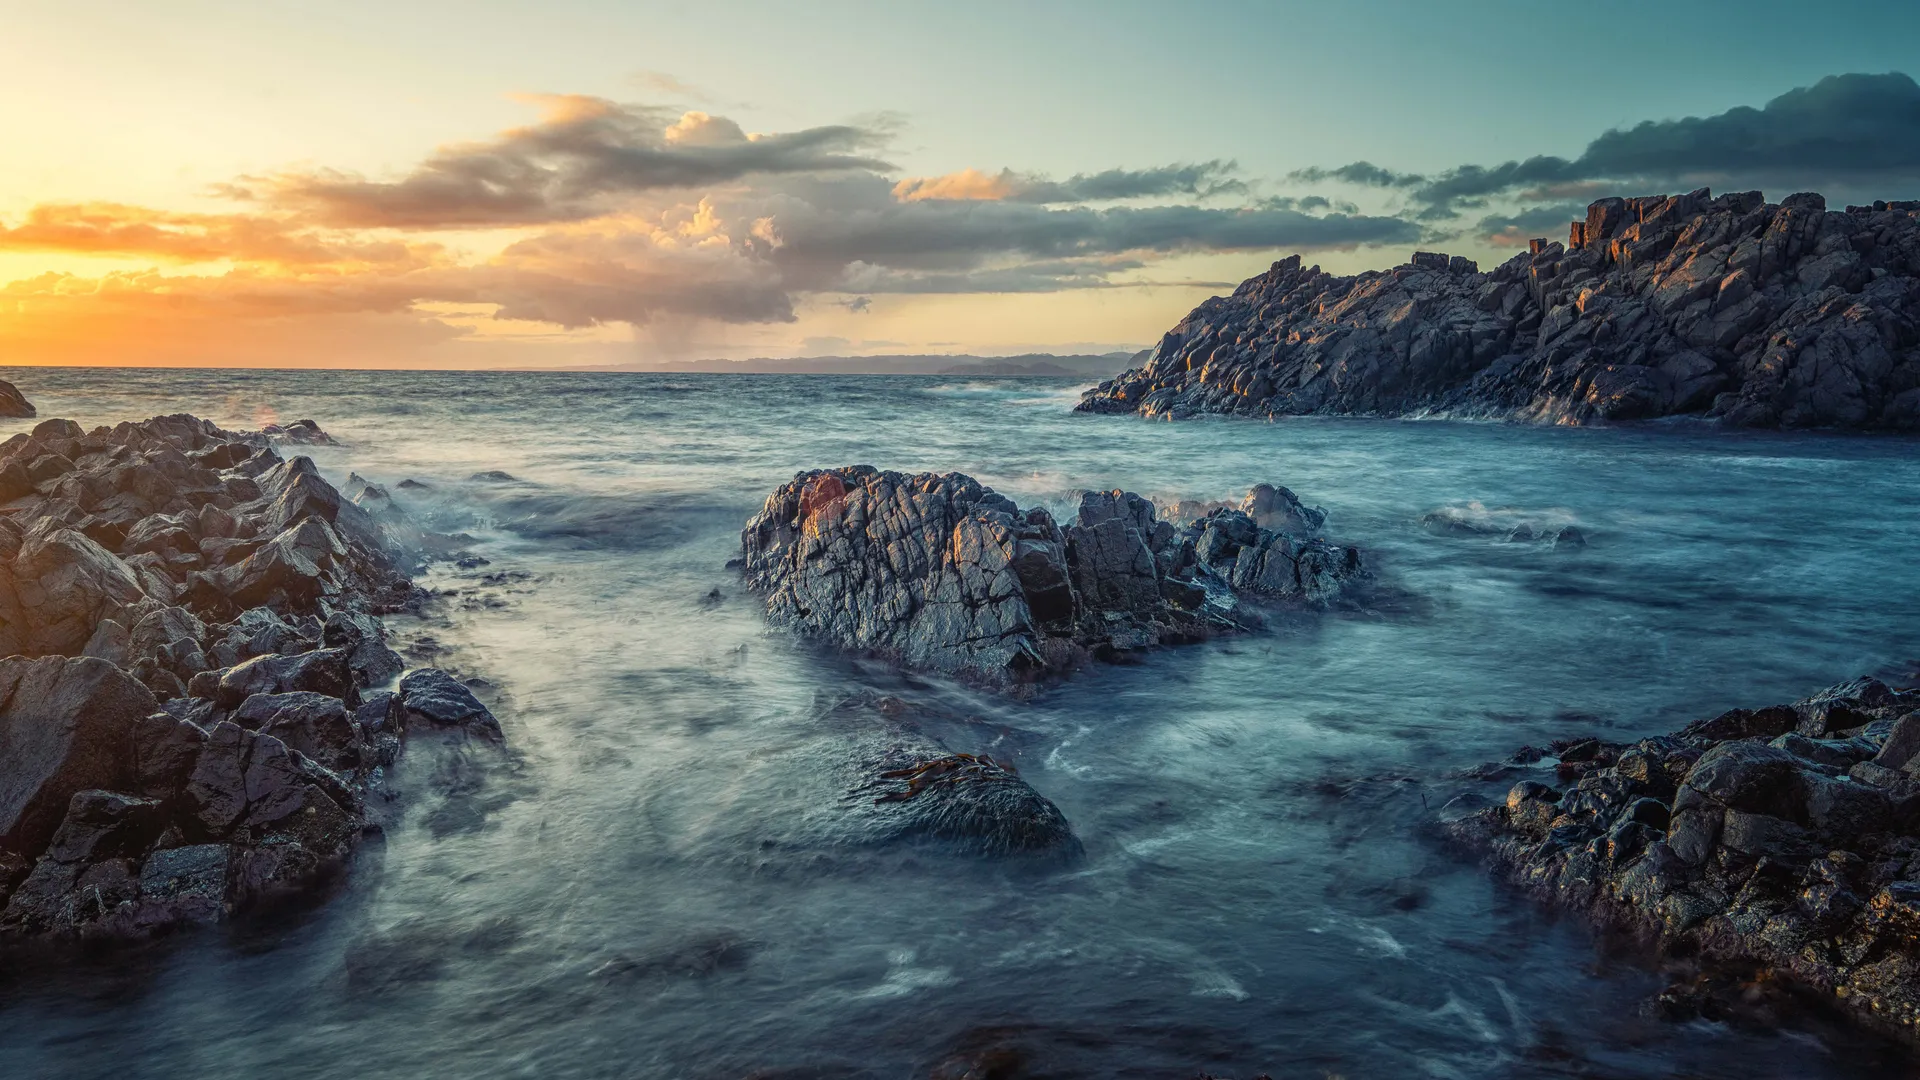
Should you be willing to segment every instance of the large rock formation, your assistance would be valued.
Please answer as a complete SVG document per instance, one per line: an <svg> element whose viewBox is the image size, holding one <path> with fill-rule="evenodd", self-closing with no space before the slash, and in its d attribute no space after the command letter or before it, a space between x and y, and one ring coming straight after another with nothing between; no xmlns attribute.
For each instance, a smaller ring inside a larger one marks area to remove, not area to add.
<svg viewBox="0 0 1920 1080"><path fill-rule="evenodd" d="M186 415L84 431L68 420L49 420L0 444L0 657L0 761L0 935L143 937L180 923L215 921L258 901L309 889L338 871L373 818L369 805L410 726L452 727L497 740L499 724L464 688L440 672L420 670L387 691L404 666L375 615L415 601L415 591L394 562L395 544L373 518L327 483L304 456L283 461L262 435L226 431ZM325 439L310 423L307 442Z"/></svg>
<svg viewBox="0 0 1920 1080"><path fill-rule="evenodd" d="M1585 740L1517 754L1506 770L1536 774L1515 784L1502 804L1450 822L1451 834L1484 853L1509 880L1542 897L1645 934L1671 950L1770 971L1910 1034L1920 1030L1920 753L1920 693L1896 691L1865 678L1787 706L1733 711L1666 736L1624 745Z"/></svg>
<svg viewBox="0 0 1920 1080"><path fill-rule="evenodd" d="M1144 365L1088 391L1077 409L1179 419L1200 413L1405 415L1436 414L1568 423L1697 414L1747 426L1917 429L1920 419L1920 202L1880 203L1832 212L1818 194L1802 194L1768 205L1757 191L1713 197L1703 189L1685 195L1599 200L1573 228L1569 245L1541 243L1484 274L1468 259L1429 256L1389 271L1337 278L1290 257L1241 285L1230 297L1206 300L1165 336Z"/></svg>
<svg viewBox="0 0 1920 1080"><path fill-rule="evenodd" d="M0 379L0 418L31 418L37 415L36 409L20 392L13 384Z"/></svg>
<svg viewBox="0 0 1920 1080"><path fill-rule="evenodd" d="M1291 492L1261 484L1241 509L1218 509L1184 528L1159 519L1152 503L1127 491L1086 493L1074 521L1062 527L1042 508L1023 509L961 473L906 475L855 466L803 473L776 491L742 533L746 582L765 595L771 621L921 668L973 676L993 684L1014 684L1070 668L1087 656L1105 658L1241 627L1256 616L1242 609L1240 595L1325 606L1363 575L1358 552L1313 537L1324 514L1299 506ZM1293 533L1263 528L1253 515L1295 524Z"/></svg>

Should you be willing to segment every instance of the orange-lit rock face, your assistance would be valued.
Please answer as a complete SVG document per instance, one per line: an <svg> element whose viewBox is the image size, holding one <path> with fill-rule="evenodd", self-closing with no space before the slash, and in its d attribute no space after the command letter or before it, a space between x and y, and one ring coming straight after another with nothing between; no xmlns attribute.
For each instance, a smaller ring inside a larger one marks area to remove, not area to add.
<svg viewBox="0 0 1920 1080"><path fill-rule="evenodd" d="M829 473L817 478L808 484L802 493L800 504L801 518L807 527L812 528L816 518L821 512L836 509L845 499L848 490L839 476Z"/></svg>

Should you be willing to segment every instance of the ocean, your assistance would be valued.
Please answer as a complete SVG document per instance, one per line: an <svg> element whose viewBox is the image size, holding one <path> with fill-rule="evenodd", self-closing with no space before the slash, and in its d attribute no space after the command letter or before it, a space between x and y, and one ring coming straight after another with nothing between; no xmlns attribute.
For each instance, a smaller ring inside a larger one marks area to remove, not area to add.
<svg viewBox="0 0 1920 1080"><path fill-rule="evenodd" d="M357 472L437 530L465 533L484 565L433 564L417 580L445 594L432 620L394 619L395 632L497 688L509 753L484 769L410 755L397 778L405 812L325 903L55 968L0 971L0 1072L11 1077L1255 1077L1856 1077L1905 1075L1902 1060L1867 1038L1813 1021L1785 1029L1655 1019L1645 1006L1669 975L1648 951L1532 904L1439 843L1430 823L1461 792L1498 798L1512 781L1476 782L1467 769L1561 736L1637 739L1734 707L1785 702L1857 675L1915 670L1920 461L1909 438L1724 431L1688 423L1600 428L1344 419L1162 423L1069 412L1084 381L1036 378L0 369L49 416L94 425L185 411L237 428L311 417L344 445L310 452L336 484ZM1327 536L1361 548L1383 587L1369 610L1287 615L1265 632L1157 652L1139 664L1094 667L1022 701L898 671L772 631L733 569L741 527L772 489L805 468L851 464L968 473L1020 502L1067 512L1084 489L1128 488L1162 501L1236 499L1257 481L1285 485L1328 512ZM868 689L937 707L949 746L1005 760L1065 812L1087 849L1076 865L1038 867L850 843L834 826L845 793L832 766L848 734L822 719L833 702ZM1585 544L1508 541L1513 525L1574 526ZM0 439L34 422L0 420Z"/></svg>

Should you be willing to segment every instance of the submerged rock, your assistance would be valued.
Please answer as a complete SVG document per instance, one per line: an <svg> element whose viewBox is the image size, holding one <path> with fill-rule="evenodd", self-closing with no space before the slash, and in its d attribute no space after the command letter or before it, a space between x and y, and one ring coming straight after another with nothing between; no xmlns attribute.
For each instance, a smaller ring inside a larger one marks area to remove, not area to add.
<svg viewBox="0 0 1920 1080"><path fill-rule="evenodd" d="M1726 713L1666 736L1623 745L1586 740L1561 746L1552 773L1515 784L1503 803L1447 824L1452 836L1484 854L1501 874L1537 896L1584 911L1603 922L1633 928L1673 951L1773 971L1881 1023L1920 1033L1920 757L1920 692L1895 690L1869 678L1830 689L1793 705Z"/></svg>
<svg viewBox="0 0 1920 1080"><path fill-rule="evenodd" d="M21 393L13 384L0 379L0 418L31 418L37 416L37 410Z"/></svg>
<svg viewBox="0 0 1920 1080"><path fill-rule="evenodd" d="M1011 764L984 754L956 753L917 726L912 708L898 698L861 696L835 707L827 721L852 732L846 812L851 818L850 834L862 843L920 842L936 844L960 854L987 856L1039 856L1069 860L1080 855L1083 847L1060 810L1019 776Z"/></svg>
<svg viewBox="0 0 1920 1080"><path fill-rule="evenodd" d="M1159 519L1151 502L1128 492L1088 492L1074 520L1062 527L1042 508L1024 509L961 473L906 475L857 466L803 473L776 491L742 533L747 585L764 594L772 622L886 656L912 667L969 675L1002 686L1069 669L1088 657L1112 659L1159 644L1196 640L1258 621L1239 601L1240 594L1325 607L1364 577L1359 552L1310 537L1263 528L1247 510L1219 509L1182 528ZM1264 485L1249 496L1249 505L1275 522L1319 523L1325 516Z"/></svg>
<svg viewBox="0 0 1920 1080"><path fill-rule="evenodd" d="M310 419L301 419L286 425L267 425L262 430L262 434L279 441L300 445L313 445L334 446L339 444L334 438L319 427L316 422Z"/></svg>
<svg viewBox="0 0 1920 1080"><path fill-rule="evenodd" d="M502 736L498 721L467 686L441 670L424 668L409 673L401 679L396 697L398 708L411 720L441 727L458 728L483 737L497 740Z"/></svg>
<svg viewBox="0 0 1920 1080"><path fill-rule="evenodd" d="M0 718L0 934L115 939L147 936L184 923L216 921L251 905L311 890L341 871L361 834L378 826L369 806L414 717L475 728L498 740L498 722L452 678L429 668L404 678L411 709L383 690L403 671L377 615L414 602L414 589L393 560L398 545L383 524L335 490L304 456L284 461L259 434L229 432L187 415L84 431L68 420L50 420L1 444L0 561L0 656ZM309 421L276 432L290 443L329 441Z"/></svg>
<svg viewBox="0 0 1920 1080"><path fill-rule="evenodd" d="M1686 195L1604 199L1593 203L1566 245L1542 243L1483 274L1467 259L1422 258L1388 271L1338 278L1290 257L1223 297L1206 300L1164 337L1143 365L1087 391L1077 409L1178 419L1202 413L1477 416L1568 424L1698 413L1740 426L1920 429L1920 202L1877 203L1834 211L1815 193L1767 204L1758 191L1713 196L1702 188Z"/></svg>

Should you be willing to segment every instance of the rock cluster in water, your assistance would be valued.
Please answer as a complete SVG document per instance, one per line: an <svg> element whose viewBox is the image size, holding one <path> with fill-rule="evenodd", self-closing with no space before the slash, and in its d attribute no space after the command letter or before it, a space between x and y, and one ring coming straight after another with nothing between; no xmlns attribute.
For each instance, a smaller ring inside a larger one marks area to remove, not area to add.
<svg viewBox="0 0 1920 1080"><path fill-rule="evenodd" d="M1449 823L1452 835L1485 854L1504 876L1534 894L1590 913L1601 922L1641 931L1675 951L1746 964L1836 997L1845 1006L1909 1032L1920 1030L1920 708L1920 695L1865 678L1787 706L1734 711L1693 724L1676 735L1617 745L1589 739L1557 747L1553 785L1526 779L1514 785L1504 803ZM1523 751L1514 764L1541 763L1540 751Z"/></svg>
<svg viewBox="0 0 1920 1080"><path fill-rule="evenodd" d="M1818 194L1795 194L1776 206L1754 191L1713 197L1703 188L1687 195L1597 200L1565 244L1542 242L1486 273L1467 259L1428 255L1389 271L1337 278L1292 257L1195 309L1159 343L1145 364L1089 390L1077 409L1178 419L1202 413L1407 415L1436 414L1572 423L1699 413L1737 426L1920 429L1920 202L1877 203L1833 211Z"/></svg>
<svg viewBox="0 0 1920 1080"><path fill-rule="evenodd" d="M37 416L37 410L21 393L13 384L0 379L0 418L31 418Z"/></svg>
<svg viewBox="0 0 1920 1080"><path fill-rule="evenodd" d="M1303 505L1286 489L1260 485L1239 509L1220 508L1183 527L1159 519L1152 502L1124 491L1086 493L1074 520L1062 526L1042 507L1026 510L964 474L905 474L857 466L803 473L774 492L742 533L748 586L764 594L770 620L846 646L888 656L912 667L965 675L1003 686L1070 669L1087 657L1110 659L1160 644L1197 640L1255 619L1240 597L1325 606L1365 576L1358 552L1315 537L1325 514Z"/></svg>
<svg viewBox="0 0 1920 1080"><path fill-rule="evenodd" d="M415 601L389 538L370 516L324 480L307 457L281 458L264 435L232 432L180 414L86 431L68 420L49 420L0 444L0 818L0 935L134 939L185 923L214 922L254 903L308 890L337 872L372 821L369 806L409 727L448 725L497 740L498 724L466 688L440 671L404 669L375 616ZM327 441L309 421L294 440Z"/></svg>

